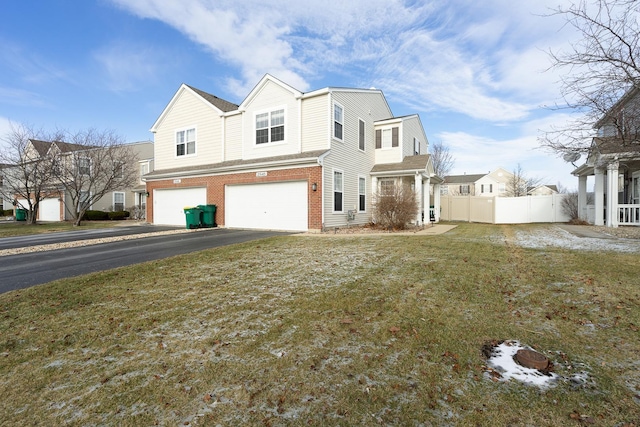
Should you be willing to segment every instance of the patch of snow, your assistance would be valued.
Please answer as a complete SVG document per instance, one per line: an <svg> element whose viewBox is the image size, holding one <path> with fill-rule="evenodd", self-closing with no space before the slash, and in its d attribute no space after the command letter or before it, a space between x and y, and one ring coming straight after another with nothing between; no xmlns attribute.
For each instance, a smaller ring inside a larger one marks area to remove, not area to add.
<svg viewBox="0 0 640 427"><path fill-rule="evenodd" d="M519 365L514 358L518 350L525 349L532 350L523 346L517 341L505 341L494 348L487 362L488 365L500 374L499 381L508 381L512 379L520 381L526 384L546 388L555 385L559 378L558 374L552 373L544 373L536 369L529 368Z"/></svg>
<svg viewBox="0 0 640 427"><path fill-rule="evenodd" d="M586 237L579 237L559 227L551 227L526 231L522 230L517 231L515 235L516 244L523 247L538 249L543 249L551 247L555 247L575 250L598 251L609 251L629 253L640 253L640 240L606 239Z"/></svg>

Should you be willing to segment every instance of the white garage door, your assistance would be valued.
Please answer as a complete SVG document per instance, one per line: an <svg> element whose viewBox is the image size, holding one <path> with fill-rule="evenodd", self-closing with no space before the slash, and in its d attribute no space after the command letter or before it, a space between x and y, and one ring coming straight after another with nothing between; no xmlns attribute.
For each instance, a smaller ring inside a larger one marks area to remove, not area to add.
<svg viewBox="0 0 640 427"><path fill-rule="evenodd" d="M268 229L275 230L308 231L308 205L307 184L305 180L301 182L288 182L242 185L227 185L225 192L225 226L235 228Z"/></svg>
<svg viewBox="0 0 640 427"><path fill-rule="evenodd" d="M154 190L153 197L153 223L157 225L167 225L184 226L186 223L184 211L184 207L191 207L206 204L206 188L184 188L180 189L164 189Z"/></svg>
<svg viewBox="0 0 640 427"><path fill-rule="evenodd" d="M60 221L60 207L61 201L57 198L46 198L41 201L39 205L39 219L43 221Z"/></svg>

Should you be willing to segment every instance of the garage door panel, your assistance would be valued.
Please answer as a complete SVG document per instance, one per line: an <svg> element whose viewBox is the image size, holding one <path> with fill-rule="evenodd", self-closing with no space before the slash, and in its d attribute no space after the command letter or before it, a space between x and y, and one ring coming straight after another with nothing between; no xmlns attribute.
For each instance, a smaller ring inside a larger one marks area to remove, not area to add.
<svg viewBox="0 0 640 427"><path fill-rule="evenodd" d="M206 188L202 187L196 188L166 189L155 189L153 195L153 223L157 225L166 225L185 226L185 220L184 207L201 205L206 204Z"/></svg>
<svg viewBox="0 0 640 427"><path fill-rule="evenodd" d="M41 201L39 207L39 216L40 220L45 221L60 221L60 200L57 198L46 198Z"/></svg>
<svg viewBox="0 0 640 427"><path fill-rule="evenodd" d="M235 228L269 229L276 230L308 231L308 198L306 182L282 182L278 183L272 183L245 185L230 185L225 188L225 226Z"/></svg>

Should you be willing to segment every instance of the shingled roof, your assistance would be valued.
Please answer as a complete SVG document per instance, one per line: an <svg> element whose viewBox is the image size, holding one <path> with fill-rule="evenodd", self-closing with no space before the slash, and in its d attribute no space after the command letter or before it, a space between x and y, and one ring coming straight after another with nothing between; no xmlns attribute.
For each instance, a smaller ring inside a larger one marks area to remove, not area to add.
<svg viewBox="0 0 640 427"><path fill-rule="evenodd" d="M428 154L421 155L405 156L402 162L398 163L384 164L379 164L374 166L371 171L372 173L381 172L413 171L418 170L425 170L427 166L430 155Z"/></svg>
<svg viewBox="0 0 640 427"><path fill-rule="evenodd" d="M444 177L444 184L456 184L469 183L473 183L477 181L487 174L466 174L464 175L450 175Z"/></svg>
<svg viewBox="0 0 640 427"><path fill-rule="evenodd" d="M188 87L210 103L223 112L227 112L237 110L239 106L230 102L220 98L189 85L184 84Z"/></svg>

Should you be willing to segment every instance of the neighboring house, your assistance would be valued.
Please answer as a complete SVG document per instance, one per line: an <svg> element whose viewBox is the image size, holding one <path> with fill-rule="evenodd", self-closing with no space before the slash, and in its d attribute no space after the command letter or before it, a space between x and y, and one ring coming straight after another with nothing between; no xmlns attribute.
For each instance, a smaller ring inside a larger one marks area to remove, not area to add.
<svg viewBox="0 0 640 427"><path fill-rule="evenodd" d="M475 174L451 175L445 177L441 189L441 194L446 195L457 196L464 195L489 197L498 196L503 196L507 193L508 183L513 179L514 175L502 168L499 168L494 171L486 174Z"/></svg>
<svg viewBox="0 0 640 427"><path fill-rule="evenodd" d="M579 167L571 173L579 178L578 195L578 205L581 218L597 225L604 225L615 228L619 225L640 225L640 118L637 112L640 99L640 89L633 88L609 111L594 125L598 136L593 139L585 164ZM595 177L594 190L594 204L587 204L587 179L590 175Z"/></svg>
<svg viewBox="0 0 640 427"><path fill-rule="evenodd" d="M72 203L68 194L66 194L63 186L52 182L46 192L46 196L40 201L37 221L57 221L73 219L70 211ZM136 206L144 205L146 198L146 189L140 185L135 188L123 188L109 193L93 203L89 208L94 210L115 211L126 210ZM51 142L31 139L27 146L28 158L32 159L49 157L60 159L56 161L69 161L71 153L95 149L84 145L74 144L58 141ZM139 162L152 163L153 149L153 142L148 141L127 144L135 153L137 169ZM78 168L86 170L86 174L91 174L92 167L90 159L79 158ZM17 199L17 207L28 207L26 200Z"/></svg>
<svg viewBox="0 0 640 427"><path fill-rule="evenodd" d="M434 175L430 157L427 153L428 142L418 115L394 117L382 92L374 89L326 88L304 93L266 74L239 106L185 84L181 85L151 129L155 136L154 171L144 177L151 200L147 207L147 220L155 224L185 225L184 207L213 203L217 206L216 223L227 227L303 231L370 223L372 217L372 198L379 186L409 181L419 197L420 209L415 221L419 224L428 213L430 188L442 181Z"/></svg>
<svg viewBox="0 0 640 427"><path fill-rule="evenodd" d="M557 194L559 193L557 186L558 185L539 185L535 187L533 187L528 189L527 194L527 195L536 196L544 196L548 195Z"/></svg>
<svg viewBox="0 0 640 427"><path fill-rule="evenodd" d="M13 209L12 200L6 197L2 196L7 193L6 180L3 171L6 168L11 166L7 164L0 164L0 210L8 210Z"/></svg>

